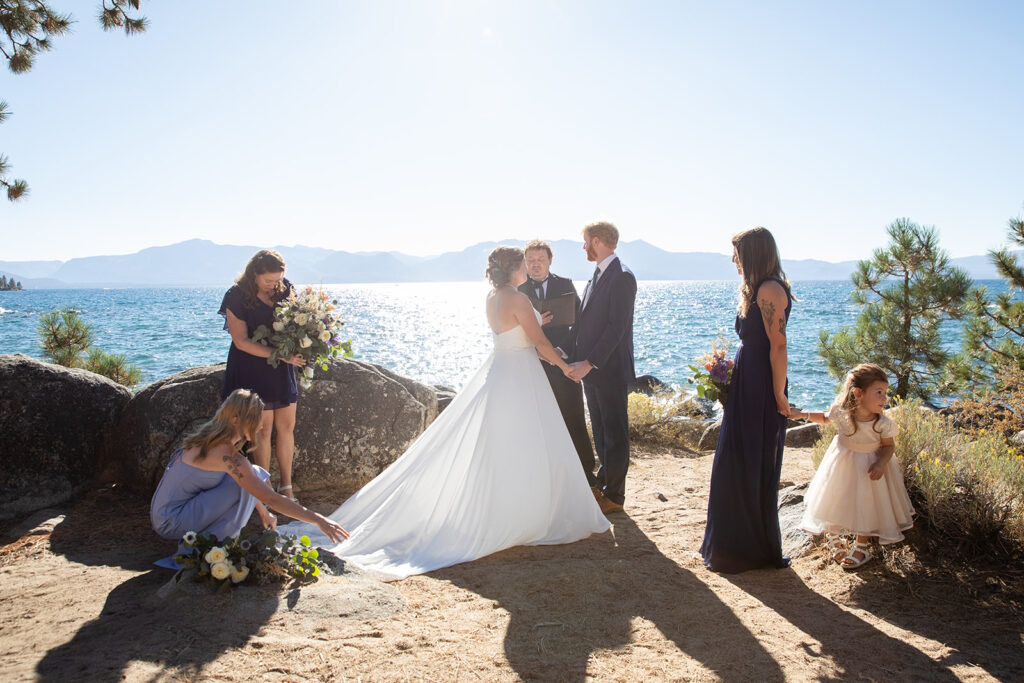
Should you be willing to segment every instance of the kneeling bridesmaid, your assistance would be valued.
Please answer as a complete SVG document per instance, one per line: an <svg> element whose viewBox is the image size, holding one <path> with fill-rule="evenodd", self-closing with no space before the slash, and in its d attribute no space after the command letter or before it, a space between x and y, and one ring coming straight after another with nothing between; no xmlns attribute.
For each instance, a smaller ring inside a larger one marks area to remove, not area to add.
<svg viewBox="0 0 1024 683"><path fill-rule="evenodd" d="M252 442L254 434L259 439L264 403L257 394L245 389L237 389L229 395L212 418L187 438L168 464L151 501L151 522L156 533L164 538L180 541L183 535L190 531L200 534L212 535L221 540L237 535L249 520L254 510L259 514L264 528L276 528L276 519L267 507L292 518L313 524L335 543L348 536L347 532L338 524L276 492L267 484L270 474L264 469L249 462L239 449L247 441ZM177 569L173 556L157 561L158 566Z"/></svg>

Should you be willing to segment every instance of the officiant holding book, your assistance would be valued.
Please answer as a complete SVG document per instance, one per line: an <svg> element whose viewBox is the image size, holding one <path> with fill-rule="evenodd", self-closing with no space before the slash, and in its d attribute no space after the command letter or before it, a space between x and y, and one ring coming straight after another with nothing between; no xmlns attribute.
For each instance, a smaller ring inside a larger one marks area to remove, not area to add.
<svg viewBox="0 0 1024 683"><path fill-rule="evenodd" d="M565 340L579 312L580 300L571 279L559 276L550 272L553 255L550 243L535 239L524 246L528 278L518 289L528 296L536 309L541 313L544 334L556 349ZM586 426L582 385L567 378L558 368L547 363L542 364L561 413L591 487L596 486L594 449Z"/></svg>

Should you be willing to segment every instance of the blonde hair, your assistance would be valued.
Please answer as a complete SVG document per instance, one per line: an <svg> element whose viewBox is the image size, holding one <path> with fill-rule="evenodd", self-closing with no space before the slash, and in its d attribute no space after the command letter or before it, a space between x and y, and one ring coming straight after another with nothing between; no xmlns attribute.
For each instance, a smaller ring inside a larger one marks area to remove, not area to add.
<svg viewBox="0 0 1024 683"><path fill-rule="evenodd" d="M531 250L541 250L545 251L550 259L553 259L553 252L549 243L546 241L536 239L527 243L523 249L524 253L528 252Z"/></svg>
<svg viewBox="0 0 1024 683"><path fill-rule="evenodd" d="M511 283L511 275L524 260L524 251L518 248L507 246L498 246L488 255L488 266L485 275L495 289Z"/></svg>
<svg viewBox="0 0 1024 683"><path fill-rule="evenodd" d="M590 224L584 227L582 233L589 238L598 238L606 246L613 251L616 249L619 238L619 230L610 222L601 221Z"/></svg>
<svg viewBox="0 0 1024 683"><path fill-rule="evenodd" d="M781 261L776 243L771 233L763 227L755 227L736 234L732 238L731 243L735 250L742 274L738 310L741 317L745 317L750 306L756 299L758 288L767 278L778 278L791 299L796 300L792 295L791 287L781 267Z"/></svg>
<svg viewBox="0 0 1024 683"><path fill-rule="evenodd" d="M196 457L202 460L211 448L222 444L232 444L236 436L247 432L254 439L258 438L264 407L263 401L256 393L246 389L236 389L225 399L213 417L184 439L183 448L188 449L196 447L200 449ZM256 445L254 441L248 450L254 449ZM232 423L237 417L237 424Z"/></svg>
<svg viewBox="0 0 1024 683"><path fill-rule="evenodd" d="M862 363L850 370L847 374L842 387L834 402L833 406L852 415L858 406L857 397L853 389L857 388L863 392L876 382L889 383L888 375L880 366L870 363ZM875 416L872 425L873 430L880 432L877 427L881 414ZM851 435L856 432L856 425L853 424Z"/></svg>

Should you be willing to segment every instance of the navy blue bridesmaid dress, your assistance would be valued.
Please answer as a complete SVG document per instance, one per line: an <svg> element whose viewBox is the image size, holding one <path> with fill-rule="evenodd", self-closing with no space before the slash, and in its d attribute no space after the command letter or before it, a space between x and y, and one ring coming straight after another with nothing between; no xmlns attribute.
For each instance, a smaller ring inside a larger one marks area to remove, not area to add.
<svg viewBox="0 0 1024 683"><path fill-rule="evenodd" d="M294 365L280 362L277 368L272 367L265 358L252 355L241 350L232 342L228 356L222 390L222 400L236 389L243 388L253 391L263 400L266 411L283 408L297 401L298 390ZM246 324L249 339L260 325L272 326L274 319L274 308L257 299L250 304L237 284L227 291L222 301L219 313L225 317L224 330L228 329L226 317L228 310ZM292 293L292 285L285 278L283 292L276 297L276 302L286 298Z"/></svg>
<svg viewBox="0 0 1024 683"><path fill-rule="evenodd" d="M737 353L712 469L706 528L701 550L706 565L715 572L734 573L762 567L787 567L790 561L782 555L777 500L786 430L787 418L777 412L769 353L770 347L760 308L755 301L748 309L746 317L736 317L735 328L741 342ZM791 296L784 311L787 321L792 307Z"/></svg>

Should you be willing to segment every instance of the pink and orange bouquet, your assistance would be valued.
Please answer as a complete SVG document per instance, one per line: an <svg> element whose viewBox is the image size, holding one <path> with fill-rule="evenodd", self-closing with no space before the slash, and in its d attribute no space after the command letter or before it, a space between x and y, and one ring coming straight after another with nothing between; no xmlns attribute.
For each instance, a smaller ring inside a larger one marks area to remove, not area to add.
<svg viewBox="0 0 1024 683"><path fill-rule="evenodd" d="M695 384L698 396L712 401L716 400L725 406L734 363L731 359L727 358L729 344L723 340L718 340L713 343L711 352L702 355L696 360L700 365L689 365L693 373L692 377L688 380L690 384Z"/></svg>

